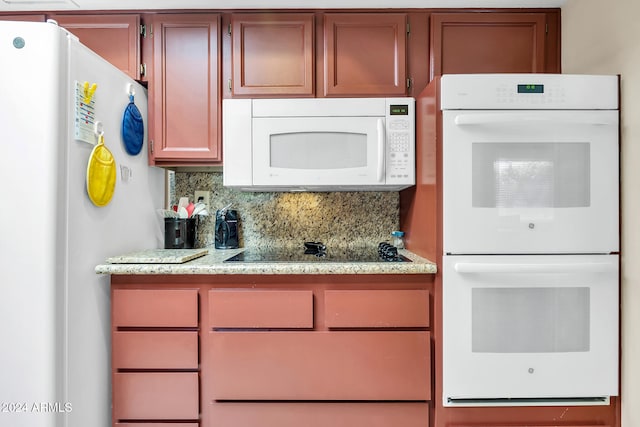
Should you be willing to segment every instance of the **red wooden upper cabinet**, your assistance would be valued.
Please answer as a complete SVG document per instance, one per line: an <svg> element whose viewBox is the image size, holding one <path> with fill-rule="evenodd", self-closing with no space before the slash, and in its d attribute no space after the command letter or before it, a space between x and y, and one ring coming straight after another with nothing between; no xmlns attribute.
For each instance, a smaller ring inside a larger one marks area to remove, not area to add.
<svg viewBox="0 0 640 427"><path fill-rule="evenodd" d="M159 14L151 16L153 53L153 68L150 74L149 96L150 126L149 146L151 162L157 165L210 164L221 160L221 141L219 107L220 55L219 14Z"/></svg>
<svg viewBox="0 0 640 427"><path fill-rule="evenodd" d="M232 53L232 96L314 96L314 90L314 16L310 13L252 13L248 14L233 14L231 18Z"/></svg>
<svg viewBox="0 0 640 427"><path fill-rule="evenodd" d="M407 92L407 15L403 13L330 13L324 15L324 96L404 96Z"/></svg>
<svg viewBox="0 0 640 427"><path fill-rule="evenodd" d="M431 15L431 78L437 75L461 73L536 73L545 71L545 55L546 13L482 13L435 13Z"/></svg>
<svg viewBox="0 0 640 427"><path fill-rule="evenodd" d="M81 43L85 45L135 80L140 78L140 41L139 37L140 19L139 15L133 14L102 14L100 15L50 15L49 17L57 21L59 25L78 37Z"/></svg>

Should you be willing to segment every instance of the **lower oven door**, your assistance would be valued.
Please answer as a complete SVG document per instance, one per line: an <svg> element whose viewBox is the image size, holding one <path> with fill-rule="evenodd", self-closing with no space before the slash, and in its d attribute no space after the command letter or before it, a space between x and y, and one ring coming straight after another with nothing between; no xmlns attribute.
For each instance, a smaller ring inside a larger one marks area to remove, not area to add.
<svg viewBox="0 0 640 427"><path fill-rule="evenodd" d="M515 256L443 256L443 398L445 406L461 406L519 404L595 404L608 402L608 396L618 395L618 332L619 304L618 255L541 255Z"/></svg>

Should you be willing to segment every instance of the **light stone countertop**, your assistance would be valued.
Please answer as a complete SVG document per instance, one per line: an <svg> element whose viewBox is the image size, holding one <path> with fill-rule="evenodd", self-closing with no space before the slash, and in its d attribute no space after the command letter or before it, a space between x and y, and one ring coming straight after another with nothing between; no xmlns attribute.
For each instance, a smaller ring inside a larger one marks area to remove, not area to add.
<svg viewBox="0 0 640 427"><path fill-rule="evenodd" d="M120 258L126 259L128 263L108 263L97 265L94 271L98 274L125 275L178 275L255 274L390 274L435 274L437 270L436 264L409 251L405 250L398 251L403 255L412 260L412 262L268 262L232 262L228 263L222 262L246 249L239 249L221 250L210 248L207 254L183 263L149 263L148 259L153 256L162 255L166 250L151 250L109 258L114 259ZM144 262L136 263L135 256L140 256Z"/></svg>

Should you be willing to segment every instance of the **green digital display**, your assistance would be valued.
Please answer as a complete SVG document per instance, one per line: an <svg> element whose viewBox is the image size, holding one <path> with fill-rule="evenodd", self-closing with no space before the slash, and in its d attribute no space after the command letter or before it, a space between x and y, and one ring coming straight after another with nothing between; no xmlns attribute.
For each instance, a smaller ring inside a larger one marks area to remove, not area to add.
<svg viewBox="0 0 640 427"><path fill-rule="evenodd" d="M544 93L544 85L538 84L518 84L517 87L517 93L536 93L540 94Z"/></svg>
<svg viewBox="0 0 640 427"><path fill-rule="evenodd" d="M408 105L390 105L390 115L408 115Z"/></svg>

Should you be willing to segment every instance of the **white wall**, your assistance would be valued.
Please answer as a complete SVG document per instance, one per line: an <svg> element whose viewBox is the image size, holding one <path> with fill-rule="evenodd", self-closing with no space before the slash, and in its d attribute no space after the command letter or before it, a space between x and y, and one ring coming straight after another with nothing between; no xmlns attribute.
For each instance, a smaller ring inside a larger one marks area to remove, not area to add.
<svg viewBox="0 0 640 427"><path fill-rule="evenodd" d="M640 14L640 2L636 0L603 1L599 0L568 0L562 8L562 73L621 74L621 117L622 231L622 293L621 297L622 311L622 427L640 426L640 95L640 26L637 21Z"/></svg>

